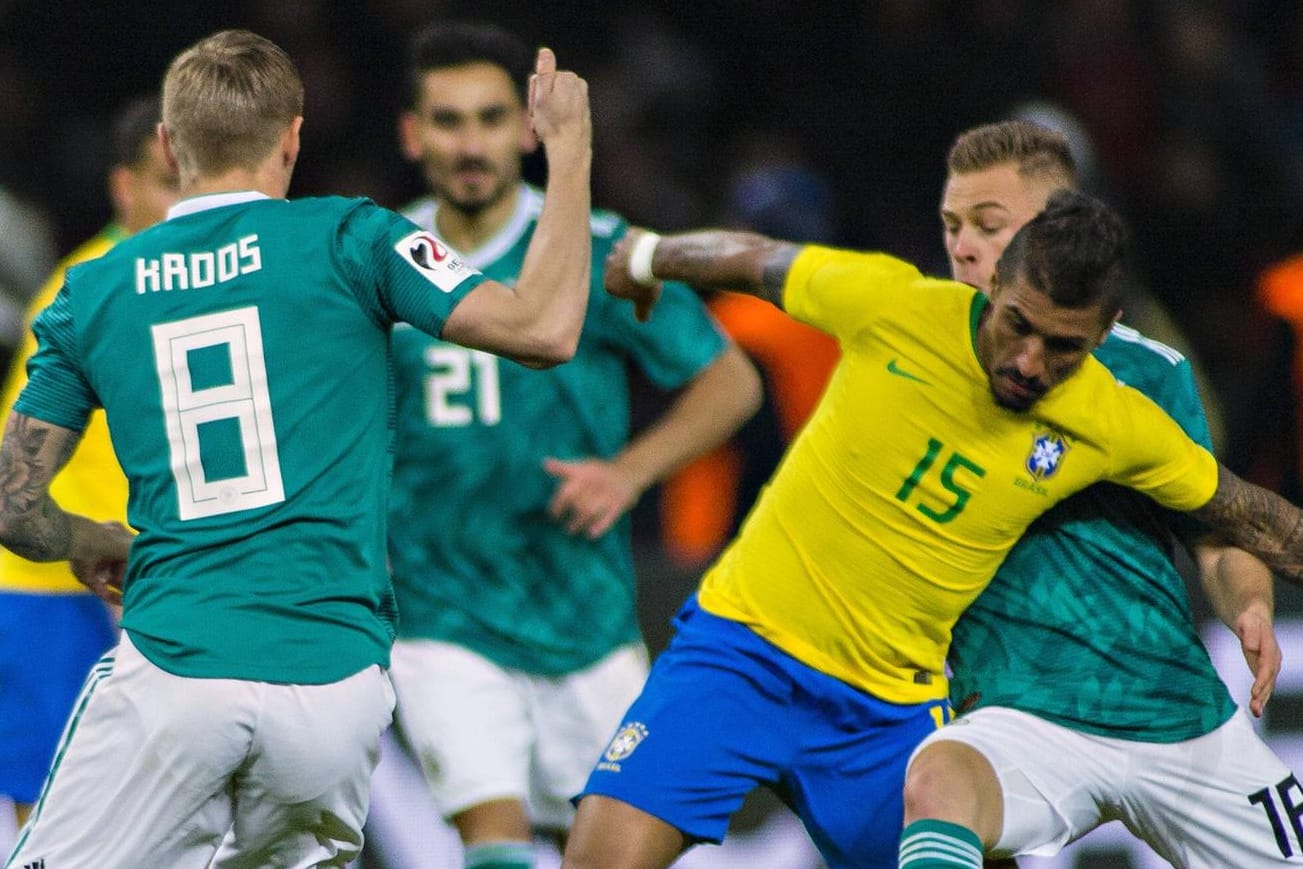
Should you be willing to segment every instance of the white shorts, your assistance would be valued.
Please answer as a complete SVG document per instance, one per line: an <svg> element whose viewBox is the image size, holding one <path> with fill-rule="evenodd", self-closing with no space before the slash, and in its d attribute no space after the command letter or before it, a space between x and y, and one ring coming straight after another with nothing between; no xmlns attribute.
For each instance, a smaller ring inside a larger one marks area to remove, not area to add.
<svg viewBox="0 0 1303 869"><path fill-rule="evenodd" d="M398 699L396 719L403 738L419 760L441 812L448 818L486 801L509 798L525 800L532 824L541 829L567 829L574 815L569 799L582 789L593 766L648 676L648 654L642 643L621 647L586 669L560 677L546 677L504 669L459 645L425 640L399 640L393 649L391 673Z"/></svg>
<svg viewBox="0 0 1303 869"><path fill-rule="evenodd" d="M65 869L158 866L181 869L212 867L344 866L360 852L372 769L377 761L380 735L391 721L394 698L386 673L374 666L333 684L285 685L239 680L178 677L155 666L142 656L124 632L116 650L94 666L60 743L52 768L10 865L45 865Z"/></svg>
<svg viewBox="0 0 1303 869"><path fill-rule="evenodd" d="M1004 827L992 856L1050 856L1104 822L1116 819L1173 865L1193 869L1303 865L1303 786L1258 736L1243 711L1206 736L1168 745L1103 737L1068 729L1014 709L990 707L977 710L930 734L916 750L943 739L963 742L983 754L994 767L1004 794Z"/></svg>

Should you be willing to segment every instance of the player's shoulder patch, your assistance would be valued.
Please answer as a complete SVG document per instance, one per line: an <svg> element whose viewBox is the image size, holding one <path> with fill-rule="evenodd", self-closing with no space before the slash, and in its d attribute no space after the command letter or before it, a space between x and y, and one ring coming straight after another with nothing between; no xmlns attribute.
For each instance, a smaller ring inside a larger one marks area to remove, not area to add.
<svg viewBox="0 0 1303 869"><path fill-rule="evenodd" d="M444 293L448 293L476 272L459 255L428 231L418 229L399 240L394 249L409 265Z"/></svg>

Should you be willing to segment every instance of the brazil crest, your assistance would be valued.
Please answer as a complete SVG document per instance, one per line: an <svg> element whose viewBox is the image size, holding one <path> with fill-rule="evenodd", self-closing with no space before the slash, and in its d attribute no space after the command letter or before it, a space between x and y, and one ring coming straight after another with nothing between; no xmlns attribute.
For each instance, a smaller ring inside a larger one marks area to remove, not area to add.
<svg viewBox="0 0 1303 869"><path fill-rule="evenodd" d="M1056 474L1069 448L1067 441L1060 433L1051 430L1034 433L1031 449L1025 462L1026 469L1036 480L1045 480Z"/></svg>

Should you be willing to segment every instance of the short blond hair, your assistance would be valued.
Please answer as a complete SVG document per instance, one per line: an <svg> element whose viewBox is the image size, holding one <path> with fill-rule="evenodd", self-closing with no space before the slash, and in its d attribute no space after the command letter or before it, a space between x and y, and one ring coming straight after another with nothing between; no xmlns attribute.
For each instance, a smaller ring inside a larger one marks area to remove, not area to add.
<svg viewBox="0 0 1303 869"><path fill-rule="evenodd" d="M963 132L954 142L947 157L947 169L952 174L964 174L985 170L998 165L1014 163L1020 176L1050 181L1056 187L1075 189L1077 185L1077 170L1067 138L1061 133L1048 127L1026 120L1010 120L976 127Z"/></svg>
<svg viewBox="0 0 1303 869"><path fill-rule="evenodd" d="M247 30L225 30L204 38L178 55L169 66L164 81L162 99L162 122L168 133L173 153L183 172L211 175L238 168L254 168L266 158L285 130L303 111L303 85L295 66L283 50L270 41Z"/></svg>

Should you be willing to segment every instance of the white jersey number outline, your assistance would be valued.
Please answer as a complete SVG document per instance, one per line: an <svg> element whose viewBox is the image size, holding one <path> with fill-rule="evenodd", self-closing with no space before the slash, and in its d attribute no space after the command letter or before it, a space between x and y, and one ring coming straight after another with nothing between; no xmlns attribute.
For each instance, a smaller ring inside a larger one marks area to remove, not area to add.
<svg viewBox="0 0 1303 869"><path fill-rule="evenodd" d="M162 403L170 452L170 462L177 489L179 517L184 520L222 515L283 502L285 498L270 399L258 308L249 307L158 324L152 327L155 360L162 387ZM232 419L238 424L246 471L243 476L208 480L200 452L199 427L206 423ZM194 389L189 364L190 352L212 347L225 347L229 359L232 383Z"/></svg>

